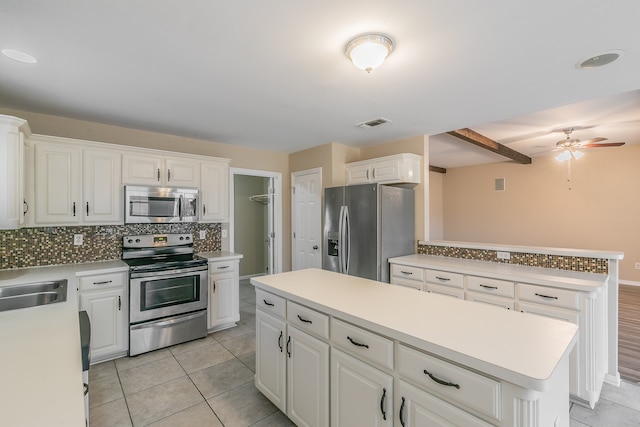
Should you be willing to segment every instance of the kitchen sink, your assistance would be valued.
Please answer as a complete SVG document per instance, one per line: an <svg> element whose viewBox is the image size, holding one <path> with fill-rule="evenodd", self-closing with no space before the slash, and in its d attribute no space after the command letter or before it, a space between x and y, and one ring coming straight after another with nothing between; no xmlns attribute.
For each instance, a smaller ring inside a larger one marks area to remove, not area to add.
<svg viewBox="0 0 640 427"><path fill-rule="evenodd" d="M8 286L0 287L0 311L4 311L39 306L66 301L67 293L67 279L63 280L49 281L26 284Z"/></svg>

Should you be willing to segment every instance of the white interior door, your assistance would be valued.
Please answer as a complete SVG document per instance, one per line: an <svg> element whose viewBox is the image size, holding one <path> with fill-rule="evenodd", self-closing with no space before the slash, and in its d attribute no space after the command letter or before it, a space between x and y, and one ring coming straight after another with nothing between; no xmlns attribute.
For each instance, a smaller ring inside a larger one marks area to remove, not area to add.
<svg viewBox="0 0 640 427"><path fill-rule="evenodd" d="M274 179L270 177L268 185L267 198L268 202L267 207L267 251L268 273L273 275L276 270L276 253L275 249L276 245L275 238L275 210L274 195L275 191L274 186Z"/></svg>
<svg viewBox="0 0 640 427"><path fill-rule="evenodd" d="M308 268L322 268L322 229L321 218L322 168L316 168L308 170L292 173L292 249L292 270Z"/></svg>

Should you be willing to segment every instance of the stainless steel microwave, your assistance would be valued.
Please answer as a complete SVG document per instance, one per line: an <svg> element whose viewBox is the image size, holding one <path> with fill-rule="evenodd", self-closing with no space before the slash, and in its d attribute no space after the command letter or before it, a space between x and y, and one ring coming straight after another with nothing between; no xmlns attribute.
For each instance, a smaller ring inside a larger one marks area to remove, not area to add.
<svg viewBox="0 0 640 427"><path fill-rule="evenodd" d="M163 223L198 222L198 215L199 193L197 188L180 188L133 186L125 186L125 223Z"/></svg>

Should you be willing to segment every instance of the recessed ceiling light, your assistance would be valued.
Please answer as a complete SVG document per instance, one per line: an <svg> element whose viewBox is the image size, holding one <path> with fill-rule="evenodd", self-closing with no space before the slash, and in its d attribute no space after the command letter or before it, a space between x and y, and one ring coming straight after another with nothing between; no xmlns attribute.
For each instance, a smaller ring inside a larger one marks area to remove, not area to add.
<svg viewBox="0 0 640 427"><path fill-rule="evenodd" d="M24 52L12 49L4 49L0 52L7 57L19 62L32 64L37 63L37 59L31 55Z"/></svg>
<svg viewBox="0 0 640 427"><path fill-rule="evenodd" d="M584 69L588 69L600 67L608 64L618 59L622 56L623 52L622 50L611 50L580 61L576 64L577 68Z"/></svg>

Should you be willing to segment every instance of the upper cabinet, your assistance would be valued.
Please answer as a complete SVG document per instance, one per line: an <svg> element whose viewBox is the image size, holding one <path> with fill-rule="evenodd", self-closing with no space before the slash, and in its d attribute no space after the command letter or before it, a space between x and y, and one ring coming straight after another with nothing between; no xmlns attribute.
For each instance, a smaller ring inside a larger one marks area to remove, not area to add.
<svg viewBox="0 0 640 427"><path fill-rule="evenodd" d="M404 183L419 184L421 181L421 169L420 165L422 157L418 155L409 153L404 153L395 155L350 163L346 164L346 184L350 185L370 183L395 184Z"/></svg>
<svg viewBox="0 0 640 427"><path fill-rule="evenodd" d="M200 162L191 158L175 156L168 157L144 152L123 153L122 182L126 184L145 185L156 186L160 185L172 187L200 187Z"/></svg>
<svg viewBox="0 0 640 427"><path fill-rule="evenodd" d="M33 185L33 214L31 218L34 225L122 224L122 213L121 156L118 151L104 148L96 148L61 138L34 136L30 141L33 151L32 167Z"/></svg>
<svg viewBox="0 0 640 427"><path fill-rule="evenodd" d="M200 218L201 222L227 222L229 215L228 193L229 185L229 172L228 161L215 161L201 163Z"/></svg>
<svg viewBox="0 0 640 427"><path fill-rule="evenodd" d="M0 229L15 229L21 227L24 223L24 214L27 205L24 199L25 178L24 163L25 147L24 143L25 135L29 136L30 132L27 121L13 117L0 115Z"/></svg>

